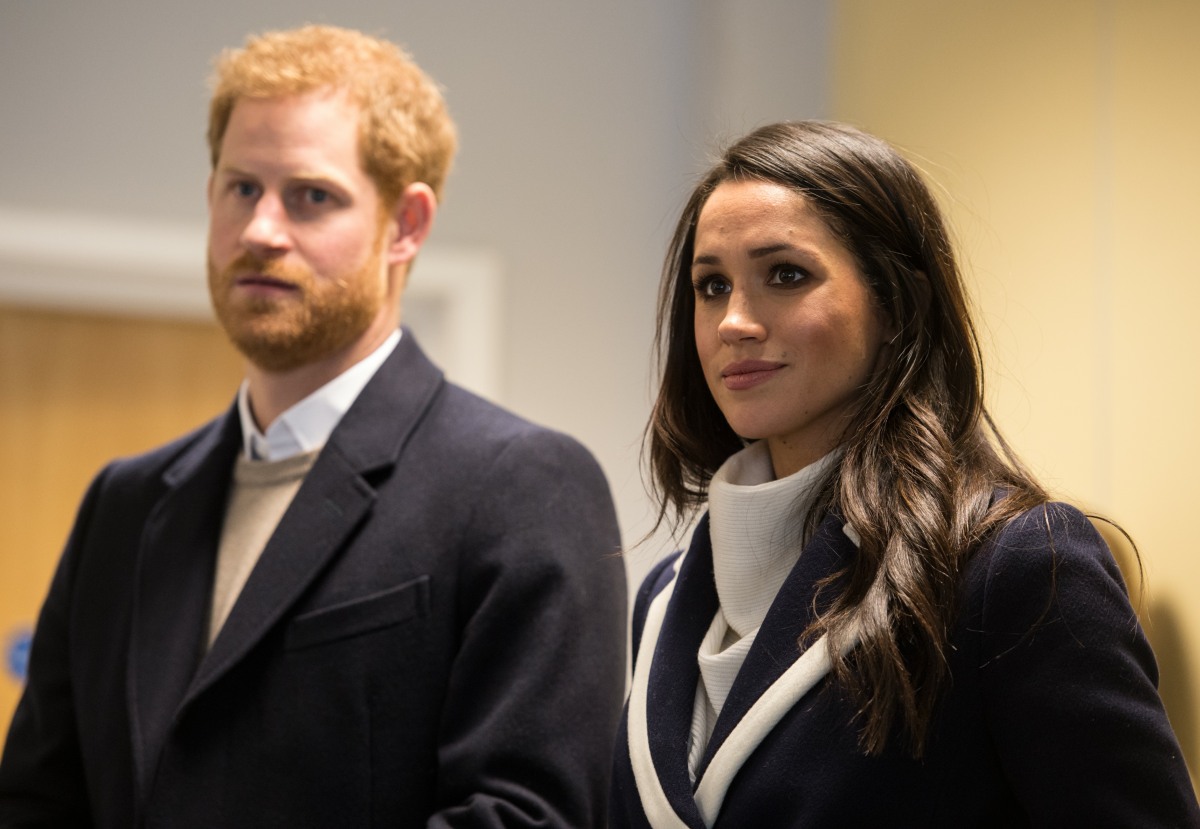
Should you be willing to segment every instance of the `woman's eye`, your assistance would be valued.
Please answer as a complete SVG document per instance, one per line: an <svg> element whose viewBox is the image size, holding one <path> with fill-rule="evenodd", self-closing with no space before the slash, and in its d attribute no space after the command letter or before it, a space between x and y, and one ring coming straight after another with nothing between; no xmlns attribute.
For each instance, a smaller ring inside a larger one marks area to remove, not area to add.
<svg viewBox="0 0 1200 829"><path fill-rule="evenodd" d="M780 265L772 269L770 280L770 284L781 285L795 285L805 280L808 275L806 271L800 267L788 265Z"/></svg>
<svg viewBox="0 0 1200 829"><path fill-rule="evenodd" d="M245 198L253 198L257 193L257 186L251 182L243 181L234 183L233 188L234 192L240 197Z"/></svg>
<svg viewBox="0 0 1200 829"><path fill-rule="evenodd" d="M328 191L315 187L306 189L306 199L309 203L318 205L326 203L331 199L331 195Z"/></svg>
<svg viewBox="0 0 1200 829"><path fill-rule="evenodd" d="M729 293L729 285L725 280L719 277L706 277L695 282L694 286L696 293L705 298L711 298L723 295Z"/></svg>

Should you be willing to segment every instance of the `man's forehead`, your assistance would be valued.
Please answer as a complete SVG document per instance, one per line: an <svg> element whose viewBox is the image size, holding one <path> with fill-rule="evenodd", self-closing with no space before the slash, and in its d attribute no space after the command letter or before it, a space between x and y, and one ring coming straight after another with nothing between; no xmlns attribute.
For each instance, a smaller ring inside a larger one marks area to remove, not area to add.
<svg viewBox="0 0 1200 829"><path fill-rule="evenodd" d="M344 85L321 85L297 89L293 91L281 91L264 94L245 93L235 97L231 109L231 116L241 108L248 106L267 104L303 104L309 102L328 102L355 110L359 110L359 102Z"/></svg>
<svg viewBox="0 0 1200 829"><path fill-rule="evenodd" d="M243 98L236 103L224 135L215 171L221 173L239 169L249 172L276 172L293 171L298 176L316 178L331 175L336 179L359 180L365 175L361 155L356 104L348 100L343 92L323 89L312 93L264 98Z"/></svg>

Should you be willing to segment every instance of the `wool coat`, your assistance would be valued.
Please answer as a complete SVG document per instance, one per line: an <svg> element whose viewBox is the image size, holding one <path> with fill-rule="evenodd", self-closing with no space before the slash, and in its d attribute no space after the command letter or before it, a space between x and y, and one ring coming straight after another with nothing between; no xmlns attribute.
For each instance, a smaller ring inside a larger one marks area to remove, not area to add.
<svg viewBox="0 0 1200 829"><path fill-rule="evenodd" d="M693 786L687 768L688 738L698 680L697 651L718 606L707 520L700 521L686 556L663 561L648 575L636 598L633 631L636 654L634 681L616 752L611 825L616 829L821 827L947 827L1200 827L1200 812L1179 747L1156 689L1158 667L1130 604L1119 569L1100 536L1080 512L1058 503L1018 516L972 556L961 575L960 605L949 639L950 688L938 704L924 757L913 760L897 732L881 755L869 756L859 747L854 705L831 681L826 640L803 648L798 642L824 601L814 586L843 568L858 551L841 519L831 514L819 526L772 604L721 711Z"/></svg>
<svg viewBox="0 0 1200 829"><path fill-rule="evenodd" d="M603 825L612 741L624 692L625 584L613 503L600 467L576 441L520 419L447 382L408 332L339 422L274 533L210 650L205 641L217 548L233 465L243 443L236 407L194 433L142 456L115 462L99 474L88 491L36 626L27 682L0 763L0 826L191 827L574 827Z"/></svg>

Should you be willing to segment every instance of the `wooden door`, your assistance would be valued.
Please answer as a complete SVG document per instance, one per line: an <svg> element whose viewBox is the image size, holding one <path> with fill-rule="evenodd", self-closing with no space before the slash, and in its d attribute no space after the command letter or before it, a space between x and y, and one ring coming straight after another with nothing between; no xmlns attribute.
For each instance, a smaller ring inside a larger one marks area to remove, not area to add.
<svg viewBox="0 0 1200 829"><path fill-rule="evenodd" d="M242 374L241 360L214 323L61 313L0 306L0 651L0 734L4 734L21 690L20 672L25 646L81 497L93 475L111 458L145 451L201 424L231 404Z"/></svg>

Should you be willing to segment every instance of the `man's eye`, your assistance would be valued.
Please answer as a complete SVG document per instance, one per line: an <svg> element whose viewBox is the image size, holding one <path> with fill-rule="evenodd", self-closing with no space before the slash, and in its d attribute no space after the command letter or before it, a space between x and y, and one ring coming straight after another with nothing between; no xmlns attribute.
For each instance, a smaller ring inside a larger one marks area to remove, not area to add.
<svg viewBox="0 0 1200 829"><path fill-rule="evenodd" d="M257 186L250 182L237 182L234 186L234 190L237 195L244 198L250 198L257 194Z"/></svg>
<svg viewBox="0 0 1200 829"><path fill-rule="evenodd" d="M314 204L322 204L330 201L331 196L328 191L318 188L308 188L306 192L306 196L309 203Z"/></svg>

